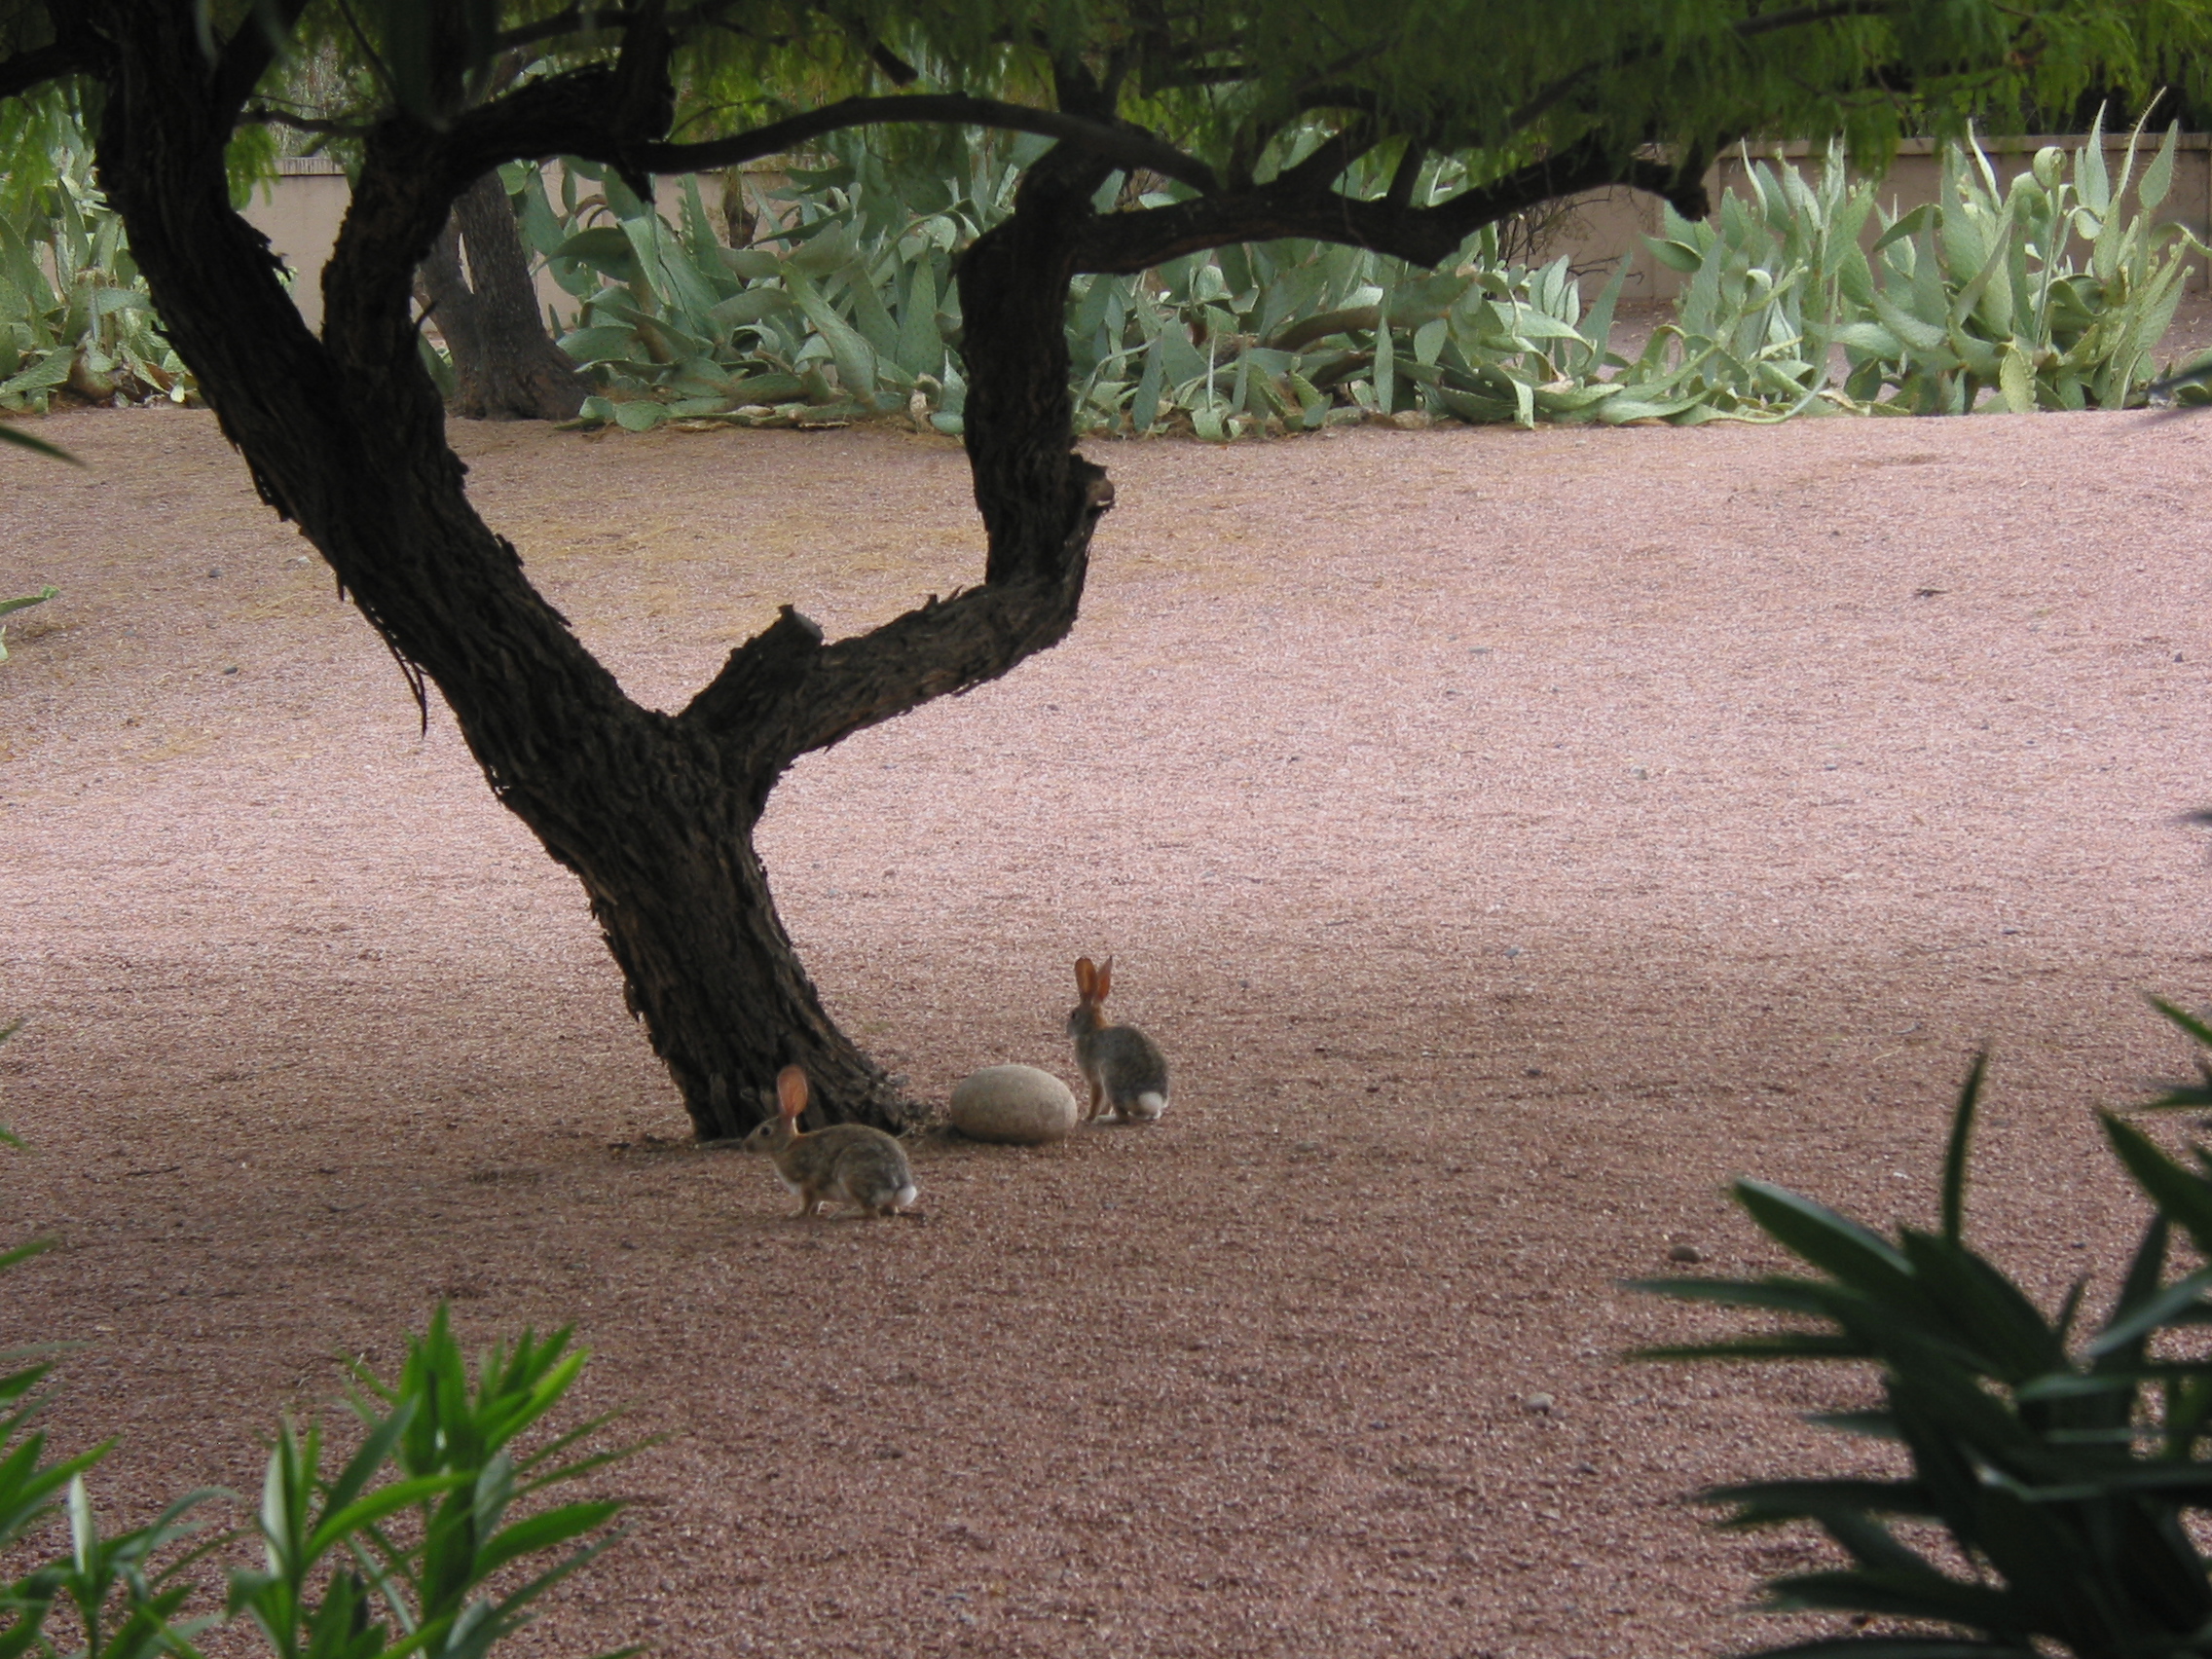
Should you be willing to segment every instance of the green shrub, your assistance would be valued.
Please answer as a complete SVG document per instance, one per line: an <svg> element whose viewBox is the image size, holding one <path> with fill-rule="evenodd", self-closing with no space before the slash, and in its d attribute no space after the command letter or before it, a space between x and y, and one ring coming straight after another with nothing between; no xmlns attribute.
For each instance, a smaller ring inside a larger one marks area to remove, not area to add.
<svg viewBox="0 0 2212 1659"><path fill-rule="evenodd" d="M570 164L557 208L534 167L505 173L527 239L580 308L562 347L601 377L608 394L587 401L582 418L644 429L670 418L810 424L900 409L945 431L959 432L965 388L955 351L960 325L953 255L1012 210L1014 185L1049 142L1030 136L972 141L955 131L920 156L890 164L853 140L765 199L784 226L771 244L721 245L692 179L674 226L601 167ZM1569 417L1612 395L1594 386L1619 280L1586 320L1565 259L1536 270L1499 263L1495 231L1482 233L1457 270L1432 274L1355 248L1304 240L1231 247L1177 259L1140 276L1081 276L1070 289L1069 333L1078 430L1187 431L1214 439L1418 409L1483 420ZM1431 166L1421 189L1436 195L1457 186L1452 164ZM1103 211L1127 183L1118 174L1099 193ZM1156 191L1135 200L1154 206L1173 198Z"/></svg>
<svg viewBox="0 0 2212 1659"><path fill-rule="evenodd" d="M364 1431L357 1451L326 1470L320 1427L280 1423L252 1525L191 1544L207 1506L231 1494L204 1489L182 1496L147 1527L103 1535L85 1480L113 1443L55 1458L29 1421L46 1402L53 1346L0 1352L0 1551L25 1547L57 1513L67 1521L67 1548L12 1583L0 1583L0 1656L62 1653L65 1625L83 1659L137 1659L159 1653L190 1655L203 1632L242 1619L279 1659L476 1659L528 1621L530 1603L610 1542L616 1502L575 1501L511 1513L539 1493L627 1453L572 1454L606 1419L592 1419L526 1452L518 1443L555 1410L586 1361L566 1331L495 1346L472 1365L463 1357L441 1306L389 1384L358 1366L351 1407ZM181 1616L197 1586L189 1570L242 1535L256 1541L261 1565L228 1569L224 1613ZM33 1240L0 1254L0 1272L38 1254L50 1241Z"/></svg>
<svg viewBox="0 0 2212 1659"><path fill-rule="evenodd" d="M0 410L44 411L58 387L90 399L165 397L181 403L194 393L190 375L159 331L149 293L129 255L121 221L92 181L93 152L72 93L53 88L34 96L0 103L0 149L23 163L0 180Z"/></svg>
<svg viewBox="0 0 2212 1659"><path fill-rule="evenodd" d="M1828 1610L1907 1622L1907 1630L1843 1634L1767 1652L1921 1659L2066 1652L2091 1659L2205 1652L2212 1643L2212 1579L2189 1527L2189 1513L2212 1507L2212 1362L2189 1337L2212 1319L2212 1267L2168 1268L2172 1235L2187 1236L2199 1263L2212 1259L2212 1152L2195 1145L2184 1164L2117 1114L2102 1115L2105 1136L2154 1212L2112 1305L2094 1324L2085 1311L2085 1278L2048 1314L1964 1237L1967 1155L1984 1067L1977 1059L1957 1105L1942 1178L1937 1231L1902 1228L1890 1239L1812 1201L1757 1181L1738 1181L1734 1194L1760 1228L1813 1272L1745 1280L1663 1279L1639 1286L1667 1297L1790 1315L1785 1327L1716 1343L1646 1350L1643 1358L1868 1362L1880 1368L1882 1406L1816 1419L1831 1428L1898 1443L1911 1471L1896 1479L1786 1478L1707 1491L1734 1528L1811 1521L1850 1557L1850 1566L1768 1580L1767 1604L1778 1610ZM2212 1104L2212 1085L2175 1089L2150 1105L2173 1108ZM1897 1522L1939 1529L1952 1548L1932 1552L1897 1531ZM2159 1004L2208 1055L2212 1027Z"/></svg>
<svg viewBox="0 0 2212 1659"><path fill-rule="evenodd" d="M1840 151L1831 150L1815 184L1788 166L1748 166L1749 199L1724 194L1716 224L1691 223L1666 209L1665 235L1649 243L1656 259L1690 277L1670 323L1628 377L1714 413L1786 414L1827 408L1963 414L1993 388L1997 406L2013 411L2123 406L2153 379L2152 354L2172 320L2190 253L2205 251L2183 228L2150 221L2170 191L2178 123L2137 179L2140 126L2131 135L2118 181L2106 168L2101 119L2072 155L2050 145L2002 192L1984 152L1953 144L1941 151L1938 200L1884 224L1868 250L1860 236L1875 206L1876 186L1848 182ZM1848 362L1841 386L1830 385L1832 351Z"/></svg>

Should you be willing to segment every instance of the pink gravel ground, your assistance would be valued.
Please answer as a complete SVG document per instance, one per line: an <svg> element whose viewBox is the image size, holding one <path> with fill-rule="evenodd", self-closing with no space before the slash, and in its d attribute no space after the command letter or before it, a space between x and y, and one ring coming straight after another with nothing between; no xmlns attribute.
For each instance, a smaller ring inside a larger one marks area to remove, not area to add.
<svg viewBox="0 0 2212 1659"><path fill-rule="evenodd" d="M2139 1219L2091 1118L2184 1061L2141 993L2195 1000L2212 985L2205 846L2175 815L2208 800L2204 534L2212 416L1803 422L1776 428L1361 432L1262 446L1093 445L1120 484L1077 634L1001 682L808 758L780 789L761 835L787 919L836 1014L930 1099L977 1065L1014 1058L1074 1074L1060 1032L1077 953L1118 952L1116 1002L1177 1065L1169 1118L1028 1153L920 1141L921 1225L799 1224L760 1163L692 1146L572 884L495 804L437 707L425 738L392 665L199 414L143 411L47 422L91 470L8 462L0 590L53 582L63 597L17 618L0 677L0 1008L27 1024L0 1053L0 1113L35 1149L0 1161L0 1214L66 1246L8 1277L0 1339L79 1338L50 1424L65 1447L120 1436L95 1490L119 1516L202 1481L254 1490L267 1427L338 1392L338 1354L387 1365L442 1296L470 1339L572 1319L597 1354L580 1401L668 1438L609 1481L635 1499L633 1535L563 1590L521 1650L577 1652L643 1638L669 1653L1662 1655L1739 1649L1809 1627L1742 1615L1757 1575L1821 1557L1805 1538L1716 1536L1679 1499L1698 1485L1852 1458L1794 1414L1866 1396L1861 1376L1622 1365L1623 1348L1729 1325L1617 1289L1690 1244L1719 1272L1779 1266L1724 1198L1733 1174L1779 1179L1876 1222L1929 1218L1947 1105L1975 1045L1996 1045L1975 1235L2046 1298L2084 1269L2108 1289ZM460 426L483 510L638 698L674 707L787 599L843 634L978 575L981 544L954 446L890 432L607 435Z"/></svg>

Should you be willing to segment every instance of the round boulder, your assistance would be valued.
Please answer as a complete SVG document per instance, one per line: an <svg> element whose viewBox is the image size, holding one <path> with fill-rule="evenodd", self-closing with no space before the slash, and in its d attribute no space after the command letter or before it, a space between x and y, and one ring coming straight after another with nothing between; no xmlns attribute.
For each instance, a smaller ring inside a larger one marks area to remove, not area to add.
<svg viewBox="0 0 2212 1659"><path fill-rule="evenodd" d="M1076 1097L1059 1078L1040 1069L1022 1064L1005 1064L981 1068L960 1083L951 1093L949 1118L953 1128L975 1139L1009 1144L1043 1144L1066 1138L1078 1120Z"/></svg>

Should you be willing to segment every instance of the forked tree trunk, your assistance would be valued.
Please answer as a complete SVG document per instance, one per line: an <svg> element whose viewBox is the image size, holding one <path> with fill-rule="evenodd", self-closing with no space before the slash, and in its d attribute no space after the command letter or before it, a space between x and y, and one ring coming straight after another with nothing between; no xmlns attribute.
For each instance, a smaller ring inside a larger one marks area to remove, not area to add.
<svg viewBox="0 0 2212 1659"><path fill-rule="evenodd" d="M417 269L417 289L451 354L457 382L450 411L465 419L566 421L574 418L590 388L588 380L552 340L539 311L527 254L505 191L496 170L477 178L455 203L450 220Z"/></svg>
<svg viewBox="0 0 2212 1659"><path fill-rule="evenodd" d="M889 1124L902 1114L895 1087L829 1018L775 912L752 835L772 786L794 757L938 696L989 679L1062 637L1075 619L1092 528L1112 498L1101 472L1072 454L1063 312L1076 237L1103 168L1051 156L1031 172L1014 218L979 241L965 263L970 454L989 544L984 585L833 645L793 611L743 645L680 716L635 705L525 577L517 551L476 517L443 430L444 410L416 354L409 300L413 272L445 224L450 203L493 159L535 152L507 128L471 150L467 117L445 132L390 121L372 133L350 214L324 276L325 325L319 341L301 325L261 237L229 209L221 160L229 120L201 76L173 72L195 53L190 8L95 0L124 23L99 143L100 171L167 330L272 507L298 523L402 664L435 683L498 798L582 881L628 991L702 1138L738 1134L761 1118L778 1068L803 1065L826 1117ZM509 93L496 119L531 127L542 151L605 101L588 81L543 81Z"/></svg>

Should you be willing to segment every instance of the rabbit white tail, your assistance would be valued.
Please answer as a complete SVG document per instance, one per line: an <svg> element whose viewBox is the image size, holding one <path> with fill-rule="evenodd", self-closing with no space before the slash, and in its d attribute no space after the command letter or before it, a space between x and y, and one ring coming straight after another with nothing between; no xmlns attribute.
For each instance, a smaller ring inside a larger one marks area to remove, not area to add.
<svg viewBox="0 0 2212 1659"><path fill-rule="evenodd" d="M915 1200L918 1195L918 1189L910 1182L900 1188L894 1198L893 1208L903 1210L910 1206Z"/></svg>
<svg viewBox="0 0 2212 1659"><path fill-rule="evenodd" d="M1158 1119L1163 1115L1167 1104L1166 1095L1157 1091L1145 1091L1125 1104L1124 1110L1131 1118L1149 1121Z"/></svg>

